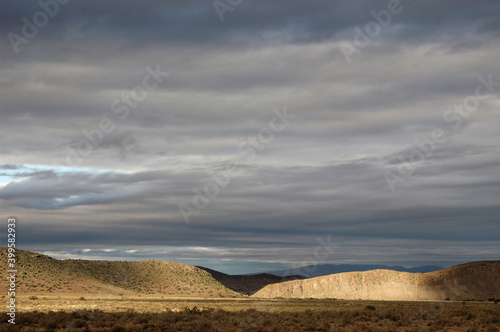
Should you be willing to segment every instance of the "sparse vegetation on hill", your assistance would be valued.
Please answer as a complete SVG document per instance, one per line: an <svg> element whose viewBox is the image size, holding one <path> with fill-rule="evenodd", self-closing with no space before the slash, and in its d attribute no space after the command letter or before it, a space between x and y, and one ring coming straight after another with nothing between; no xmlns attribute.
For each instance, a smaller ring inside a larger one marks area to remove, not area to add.
<svg viewBox="0 0 500 332"><path fill-rule="evenodd" d="M144 294L186 295L193 296L235 296L236 294L231 291L212 277L207 272L196 267L182 264L150 260L141 262L101 261L70 260L65 262L68 264L102 282L134 292Z"/></svg>
<svg viewBox="0 0 500 332"><path fill-rule="evenodd" d="M22 250L16 250L16 264L18 272L16 284L19 294L100 294L115 294L132 295L137 294L173 296L216 297L234 297L239 295L215 280L207 271L189 265L158 261L129 262L125 261L56 260L47 256ZM0 260L7 262L7 252L5 247L0 249ZM6 286L7 279L3 279L0 284Z"/></svg>

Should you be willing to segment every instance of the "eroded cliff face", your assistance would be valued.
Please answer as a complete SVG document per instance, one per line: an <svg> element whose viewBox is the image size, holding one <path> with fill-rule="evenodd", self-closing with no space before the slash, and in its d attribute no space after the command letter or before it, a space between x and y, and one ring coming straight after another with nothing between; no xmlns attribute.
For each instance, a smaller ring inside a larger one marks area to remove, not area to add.
<svg viewBox="0 0 500 332"><path fill-rule="evenodd" d="M296 280L267 286L256 293L253 297L268 298L278 297L305 298L327 298L377 300L399 300L403 301L422 300L466 300L470 299L485 300L492 298L500 298L500 261L487 261L470 263L456 266L442 270L423 274L417 273L398 272L389 270L377 270L362 272L349 272L302 280Z"/></svg>

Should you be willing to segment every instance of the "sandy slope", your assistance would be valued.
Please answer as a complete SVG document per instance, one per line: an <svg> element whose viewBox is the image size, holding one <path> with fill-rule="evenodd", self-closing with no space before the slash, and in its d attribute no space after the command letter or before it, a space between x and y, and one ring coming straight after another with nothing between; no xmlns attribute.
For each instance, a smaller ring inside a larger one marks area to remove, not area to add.
<svg viewBox="0 0 500 332"><path fill-rule="evenodd" d="M213 278L208 272L190 265L152 260L136 262L122 261L59 260L54 259L44 255L17 249L16 254L16 295L56 295L77 294L82 296L93 295L123 295L127 296L140 294L155 295L163 295L169 297L232 297L241 295L229 289ZM7 263L7 248L3 247L0 250L0 261ZM7 289L7 278L0 279L0 287Z"/></svg>

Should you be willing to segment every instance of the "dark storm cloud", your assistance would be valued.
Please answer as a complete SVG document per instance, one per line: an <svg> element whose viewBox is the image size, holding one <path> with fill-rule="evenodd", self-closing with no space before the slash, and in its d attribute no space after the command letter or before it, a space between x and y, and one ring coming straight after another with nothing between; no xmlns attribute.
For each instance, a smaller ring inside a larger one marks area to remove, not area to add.
<svg viewBox="0 0 500 332"><path fill-rule="evenodd" d="M342 31L361 26L374 19L369 11L379 11L387 8L389 1L359 1L355 2L333 1L317 1L311 2L297 1L255 1L243 3L230 12L226 12L224 21L220 22L211 1L193 1L188 3L180 1L149 1L145 2L123 1L108 1L104 3L97 1L73 1L60 7L58 12L42 30L44 40L59 42L69 38L68 42L63 44L67 50L76 49L79 43L95 42L104 43L120 40L118 52L151 45L176 43L183 44L201 43L208 44L227 45L235 42L239 43L248 38L254 41L261 38L266 32L278 37L280 42L319 42L333 38ZM395 24L404 26L398 35L406 41L409 37L426 38L438 29L450 34L458 28L473 28L476 33L497 33L499 4L494 0L475 3L467 1L414 2L401 0L400 5L403 10L399 17L394 18ZM11 0L6 3L2 15L2 30L16 32L21 29L21 17L25 16L29 18L42 8L35 2L20 2Z"/></svg>
<svg viewBox="0 0 500 332"><path fill-rule="evenodd" d="M342 50L343 43L355 43L356 31L375 19L371 11L379 13L388 8L389 1L243 1L220 20L212 1L72 1L60 6L57 13L15 53L7 36L11 32L22 36L23 16L32 21L34 14L42 10L36 1L6 1L0 16L1 72L0 207L19 218L23 236L19 240L23 247L64 257L158 258L237 269L245 263L283 268L283 264L300 264L311 257L319 237L330 236L338 249L328 262L365 262L445 265L470 260L498 258L498 179L500 121L498 116L500 4L496 1L400 1L401 11L347 63ZM227 170L227 162L235 162L239 169L187 226L178 205L194 206L194 199ZM149 73L148 67L169 73L126 113L116 111L115 101L128 97ZM294 117L264 145L257 136L269 128L276 111L285 109ZM453 107L475 96L479 84L482 97L473 111L465 112ZM415 143L429 142L436 127L445 131L449 138L442 143ZM392 191L385 175L399 176ZM414 162L408 161L414 150L425 156ZM112 123L113 130L102 132L102 120ZM255 159L245 158L244 150L255 153Z"/></svg>

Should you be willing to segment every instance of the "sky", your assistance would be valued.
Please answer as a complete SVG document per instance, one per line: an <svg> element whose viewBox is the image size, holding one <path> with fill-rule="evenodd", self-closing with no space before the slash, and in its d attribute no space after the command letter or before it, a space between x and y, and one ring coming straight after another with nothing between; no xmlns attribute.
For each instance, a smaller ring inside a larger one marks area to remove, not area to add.
<svg viewBox="0 0 500 332"><path fill-rule="evenodd" d="M439 1L373 1L279 0L151 1L5 0L0 15L0 208L3 219L17 218L17 247L62 258L133 260L156 259L209 267L233 274L266 271L320 263L341 264L436 265L449 266L465 262L500 259L500 93L500 3L496 1L443 0ZM5 247L6 221L0 244Z"/></svg>

